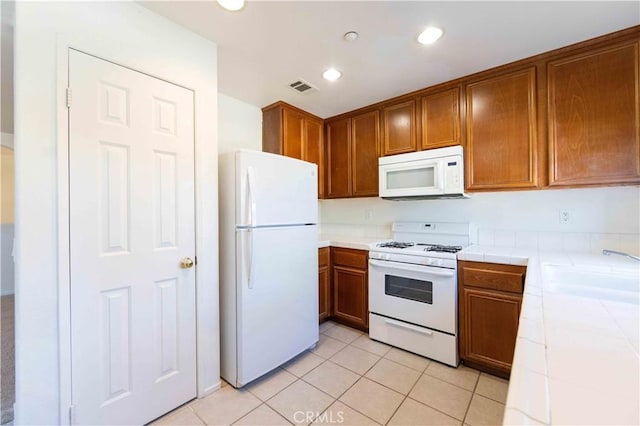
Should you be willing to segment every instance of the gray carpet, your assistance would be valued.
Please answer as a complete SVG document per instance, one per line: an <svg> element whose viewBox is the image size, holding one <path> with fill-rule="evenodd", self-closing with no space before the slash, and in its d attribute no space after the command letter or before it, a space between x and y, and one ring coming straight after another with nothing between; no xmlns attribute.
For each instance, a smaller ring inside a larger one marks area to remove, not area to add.
<svg viewBox="0 0 640 426"><path fill-rule="evenodd" d="M0 402L1 414L0 423L4 424L12 421L14 416L13 409L13 405L15 401L15 367L14 300L14 295L1 296L0 311L0 342L1 346L0 351Z"/></svg>

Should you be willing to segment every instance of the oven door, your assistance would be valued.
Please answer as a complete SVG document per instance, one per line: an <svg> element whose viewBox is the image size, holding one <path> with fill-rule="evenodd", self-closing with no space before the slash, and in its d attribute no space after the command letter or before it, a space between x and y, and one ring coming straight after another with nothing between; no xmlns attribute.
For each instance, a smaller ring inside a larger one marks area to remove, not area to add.
<svg viewBox="0 0 640 426"><path fill-rule="evenodd" d="M457 328L457 279L455 270L389 261L369 259L369 309L372 313L404 321L455 335Z"/></svg>

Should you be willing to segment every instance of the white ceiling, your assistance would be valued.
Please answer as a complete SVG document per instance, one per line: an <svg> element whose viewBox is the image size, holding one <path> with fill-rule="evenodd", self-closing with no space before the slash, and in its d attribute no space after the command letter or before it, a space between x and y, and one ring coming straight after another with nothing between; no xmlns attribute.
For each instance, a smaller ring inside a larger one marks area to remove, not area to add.
<svg viewBox="0 0 640 426"><path fill-rule="evenodd" d="M142 3L148 8L217 43L219 59L219 91L255 106L262 107L278 100L283 100L325 118L398 95L631 26L640 24L640 1L615 2L609 1L530 2L324 1L250 1L241 12L226 12L213 1L159 1ZM433 46L421 46L416 41L417 34L428 25L437 25L445 30L443 38ZM301 78L318 87L318 92L300 95L288 88L288 84ZM343 72L343 78L333 83L322 80L321 73L332 65ZM351 43L342 40L342 35L349 30L357 31L361 38Z"/></svg>

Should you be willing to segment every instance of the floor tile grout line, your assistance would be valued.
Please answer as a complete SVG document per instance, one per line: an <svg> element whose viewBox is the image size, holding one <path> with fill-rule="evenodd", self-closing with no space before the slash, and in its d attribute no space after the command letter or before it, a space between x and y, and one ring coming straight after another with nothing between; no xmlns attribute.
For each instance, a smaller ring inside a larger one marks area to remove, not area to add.
<svg viewBox="0 0 640 426"><path fill-rule="evenodd" d="M466 422L470 407L473 401L473 397L475 396L476 392L477 386L480 380L480 374L479 374L474 385L473 391L472 391L470 400L465 411L465 414L463 418L462 424L464 425Z"/></svg>
<svg viewBox="0 0 640 426"><path fill-rule="evenodd" d="M454 386L460 389L462 389L473 393L474 392L476 387L479 380L480 374L478 374L477 379L476 377L476 382L474 385L474 390L470 390L464 387L451 382L447 380L441 378L432 374L428 373L427 372L428 366L426 370L425 368L424 374L430 375L429 376L440 380L444 382ZM439 361L431 360L430 364L434 362L438 362ZM477 369L478 373L481 373ZM452 368L454 367L450 367L448 368ZM458 368L460 367L456 367L454 368ZM446 364L441 364L444 365Z"/></svg>
<svg viewBox="0 0 640 426"><path fill-rule="evenodd" d="M292 425L294 424L290 422L276 410L268 405L266 403L256 396L259 399L261 403L257 406L231 423L232 426L237 424L242 419L258 409L262 406L265 405L270 409L272 410L290 424ZM204 423L208 426L211 426L206 423Z"/></svg>
<svg viewBox="0 0 640 426"><path fill-rule="evenodd" d="M363 376L360 376L357 380L342 393L339 397L335 399L332 403L327 409L323 411L323 413L327 411L335 402L339 402L342 404L355 411L378 424L380 424L378 422L371 418L371 417L351 406L344 401L340 400L340 398L346 394L351 388L356 385Z"/></svg>
<svg viewBox="0 0 640 426"><path fill-rule="evenodd" d="M378 383L364 376L365 374L375 366L382 358L381 356L372 366L369 370L363 374L358 373L354 372L356 374L360 377L340 395L336 400L353 410L357 412L378 424L378 422L356 408L351 406L347 402L340 399L343 396L359 382L363 378L373 381L374 383ZM381 384L380 385L395 392L400 393L396 391L385 386ZM350 371L353 371L345 367L344 367L342 367ZM341 366L338 363L337 365Z"/></svg>
<svg viewBox="0 0 640 426"><path fill-rule="evenodd" d="M399 405L396 408L390 417L385 424L385 426L389 424L400 408L409 397L410 394L413 390L428 367L428 363L426 367L425 365L425 370L421 373L420 374L417 379L414 383L409 391L405 394L403 399ZM393 360L389 360L389 361L394 362ZM416 371L418 370L413 370Z"/></svg>

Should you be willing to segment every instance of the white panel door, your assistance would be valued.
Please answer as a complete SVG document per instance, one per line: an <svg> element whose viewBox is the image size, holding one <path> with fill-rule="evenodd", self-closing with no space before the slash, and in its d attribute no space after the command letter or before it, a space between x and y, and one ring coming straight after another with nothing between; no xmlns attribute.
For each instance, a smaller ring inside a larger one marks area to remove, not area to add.
<svg viewBox="0 0 640 426"><path fill-rule="evenodd" d="M319 334L318 315L318 278L317 225L238 229L236 233L238 256L237 282L238 306L238 386L242 386L291 359L318 341Z"/></svg>
<svg viewBox="0 0 640 426"><path fill-rule="evenodd" d="M236 181L239 185L237 203L238 201L236 222L237 226L268 226L292 224L316 224L318 216L317 209L317 165L283 156L266 153L249 151L237 151L236 156Z"/></svg>
<svg viewBox="0 0 640 426"><path fill-rule="evenodd" d="M70 243L72 363L72 394L76 424L144 424L196 396L195 283L195 268L181 268L181 259L195 256L194 197L194 165L193 92L177 86L70 49L69 77L72 99L69 115Z"/></svg>

